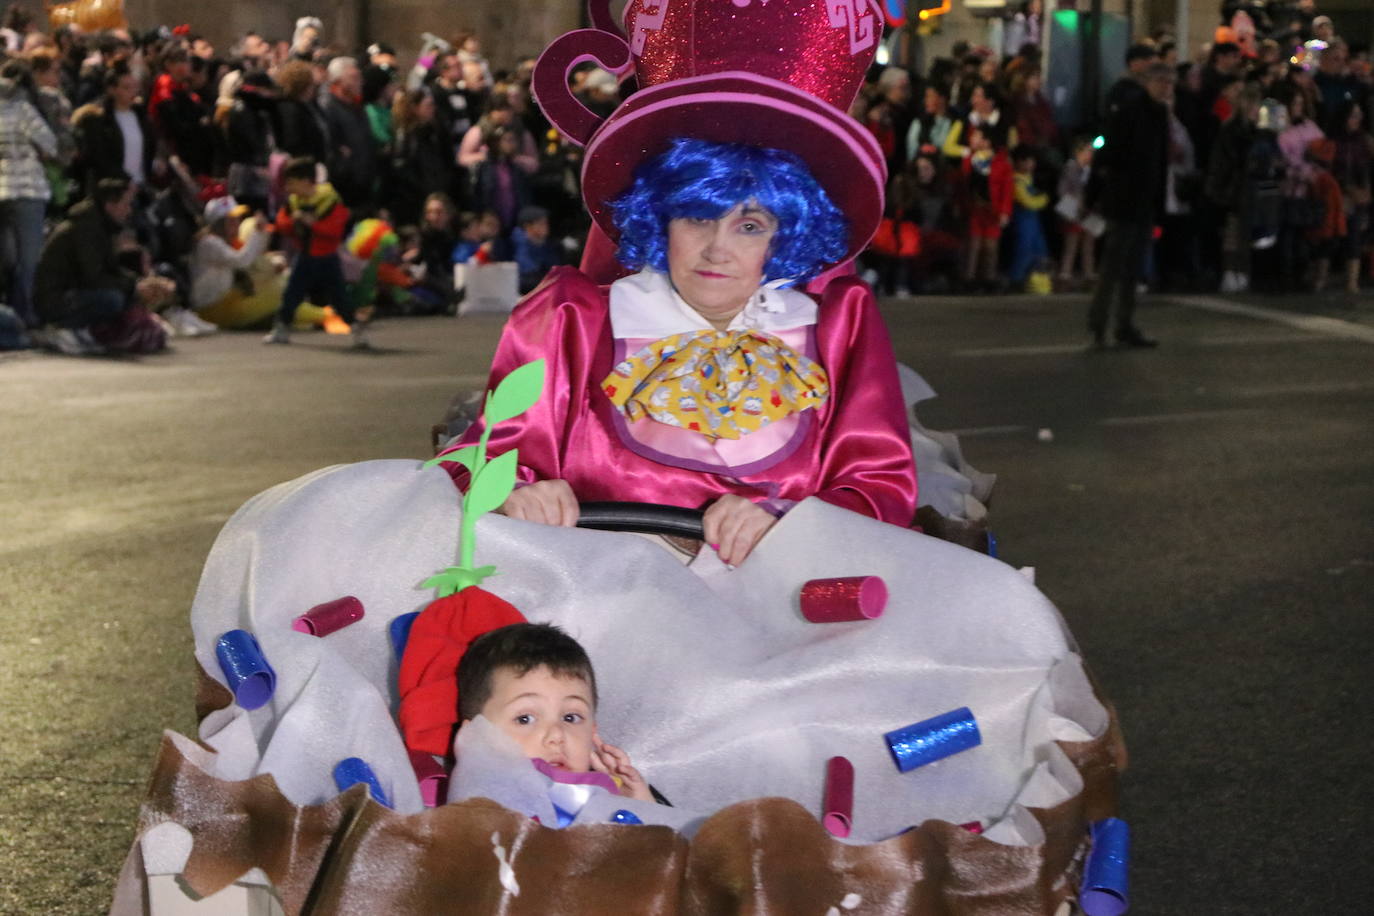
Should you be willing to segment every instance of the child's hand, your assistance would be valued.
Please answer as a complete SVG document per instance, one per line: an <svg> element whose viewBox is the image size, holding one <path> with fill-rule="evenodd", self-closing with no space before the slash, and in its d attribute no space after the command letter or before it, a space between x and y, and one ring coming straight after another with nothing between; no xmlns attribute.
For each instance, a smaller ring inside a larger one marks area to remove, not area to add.
<svg viewBox="0 0 1374 916"><path fill-rule="evenodd" d="M594 735L594 750L591 756L592 769L597 772L601 772L618 779L622 784L622 794L635 799L645 801L654 801L648 785L637 769L632 766L628 754L619 748L601 741L599 735Z"/></svg>

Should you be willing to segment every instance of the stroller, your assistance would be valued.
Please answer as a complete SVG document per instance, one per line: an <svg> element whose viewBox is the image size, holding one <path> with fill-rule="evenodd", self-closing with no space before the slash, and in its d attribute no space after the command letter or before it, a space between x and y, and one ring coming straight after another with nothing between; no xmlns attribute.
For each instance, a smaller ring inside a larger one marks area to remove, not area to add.
<svg viewBox="0 0 1374 916"><path fill-rule="evenodd" d="M808 499L791 510L736 570L703 550L687 565L645 534L701 538L699 512L632 505L584 505L579 529L554 528L501 517L481 518L477 560L502 570L484 586L535 620L557 623L583 643L598 667L601 730L626 748L674 807L594 795L561 829L514 773L463 727L452 773L407 752L395 723L398 659L413 614L428 603L424 577L453 560L461 499L445 472L396 459L323 469L255 496L227 523L210 554L190 616L201 676L199 740L166 733L111 912L372 913L751 913L1067 914L1079 900L1090 916L1125 912L1125 839L1114 813L1124 747L1111 707L1101 698L1058 612L1019 571L972 550ZM890 595L888 610L874 618L814 624L798 610L806 580L880 576ZM953 710L975 723L976 745L910 768L894 739ZM340 629L314 636L294 623L305 611L344 596L350 611ZM251 671L225 661L219 646L235 631L249 635L264 664ZM851 781L835 777L834 757L849 761Z"/></svg>

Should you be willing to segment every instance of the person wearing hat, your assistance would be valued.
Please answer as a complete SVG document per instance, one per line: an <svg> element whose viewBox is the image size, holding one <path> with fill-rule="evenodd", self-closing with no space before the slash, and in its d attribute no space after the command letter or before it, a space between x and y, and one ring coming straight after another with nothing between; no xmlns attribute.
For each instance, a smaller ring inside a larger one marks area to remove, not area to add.
<svg viewBox="0 0 1374 916"><path fill-rule="evenodd" d="M230 195L209 200L204 209L205 228L197 240L190 261L191 289L190 304L197 319L213 328L243 329L264 324L277 309L284 283L267 258L266 252L272 236L271 224L258 217L248 221L249 231L241 233L241 226L253 210Z"/></svg>
<svg viewBox="0 0 1374 916"><path fill-rule="evenodd" d="M1313 18L1311 25L1312 37L1317 40L1325 42L1329 45L1337 38L1334 28L1334 23L1331 17L1326 15L1320 15Z"/></svg>
<svg viewBox="0 0 1374 916"><path fill-rule="evenodd" d="M597 227L581 270L558 268L513 311L493 361L492 384L520 365L541 357L547 366L544 394L533 409L493 431L490 454L519 447L519 486L502 507L508 516L555 525L574 525L580 500L628 500L705 509L705 535L725 563L738 565L789 507L810 496L905 528L914 521L917 481L892 346L871 291L853 275L817 280L864 249L881 219L886 168L878 142L846 113L876 48L830 22L824 2L787 0L743 8L700 0L653 14L634 4L627 14L630 42L604 31L576 31L552 43L536 69L533 90L560 131L586 144L583 196ZM603 61L632 57L640 89L602 123L569 92L567 72L589 53ZM468 472L449 462L456 484L466 486ZM760 34L775 36L785 53L759 43ZM477 442L476 425L456 445Z"/></svg>
<svg viewBox="0 0 1374 916"><path fill-rule="evenodd" d="M397 78L396 69L397 54L393 46L382 42L377 42L368 46L366 50L370 66L388 71L391 79Z"/></svg>

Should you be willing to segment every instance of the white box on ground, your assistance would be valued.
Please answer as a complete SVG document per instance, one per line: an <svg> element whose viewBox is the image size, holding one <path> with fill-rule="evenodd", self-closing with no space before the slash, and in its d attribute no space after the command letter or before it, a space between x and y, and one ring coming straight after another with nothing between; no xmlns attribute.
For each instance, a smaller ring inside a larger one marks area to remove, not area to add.
<svg viewBox="0 0 1374 916"><path fill-rule="evenodd" d="M519 299L518 284L518 265L514 262L499 262L481 265L470 262L466 265L466 280L464 297L458 311L460 315L483 313L505 314L512 311Z"/></svg>

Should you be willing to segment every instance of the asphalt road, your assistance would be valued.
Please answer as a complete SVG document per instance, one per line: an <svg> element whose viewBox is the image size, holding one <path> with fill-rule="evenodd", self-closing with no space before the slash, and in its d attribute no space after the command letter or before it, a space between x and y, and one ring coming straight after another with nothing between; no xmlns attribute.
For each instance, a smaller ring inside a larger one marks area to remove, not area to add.
<svg viewBox="0 0 1374 916"><path fill-rule="evenodd" d="M1366 709L1374 560L1374 309L1339 299L1245 300L1270 311L1232 314L1236 299L1152 300L1140 322L1164 342L1158 351L1090 353L1083 348L1082 297L894 300L885 306L900 358L917 368L941 395L919 409L927 427L958 430L972 463L999 476L991 514L1004 560L1036 567L1038 584L1062 609L1123 723L1133 763L1124 780L1123 813L1134 829L1134 914L1289 914L1354 912L1371 891L1371 718ZM172 353L143 359L70 359L34 354L0 357L0 854L0 914L101 913L128 843L161 728L193 733L191 641L186 619L201 564L220 525L249 495L325 464L428 453L428 430L455 392L481 385L500 324L494 319L418 319L378 325L379 354L348 353L341 338L301 337L289 348L264 348L249 334L179 342Z"/></svg>

